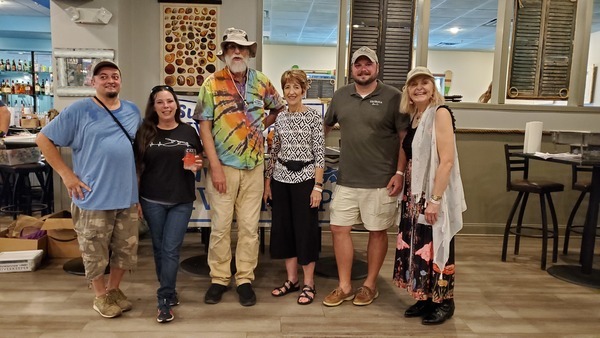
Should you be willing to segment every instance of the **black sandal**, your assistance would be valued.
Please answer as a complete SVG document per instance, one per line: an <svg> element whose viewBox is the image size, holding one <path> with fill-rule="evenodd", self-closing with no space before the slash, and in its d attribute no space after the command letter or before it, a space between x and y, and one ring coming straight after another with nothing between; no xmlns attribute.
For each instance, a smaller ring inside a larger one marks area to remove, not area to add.
<svg viewBox="0 0 600 338"><path fill-rule="evenodd" d="M299 282L293 283L289 280L286 280L283 284L283 285L274 289L273 290L271 294L275 297L280 297L288 294L289 293L294 292L299 290ZM277 291L276 290L280 293L274 295L273 291Z"/></svg>
<svg viewBox="0 0 600 338"><path fill-rule="evenodd" d="M302 290L302 291L298 297L297 302L298 304L303 305L307 305L312 303L316 294L316 290L315 288L308 285L305 285ZM302 298L306 298L309 300L306 302L301 302L300 299ZM312 296L308 294L312 292Z"/></svg>

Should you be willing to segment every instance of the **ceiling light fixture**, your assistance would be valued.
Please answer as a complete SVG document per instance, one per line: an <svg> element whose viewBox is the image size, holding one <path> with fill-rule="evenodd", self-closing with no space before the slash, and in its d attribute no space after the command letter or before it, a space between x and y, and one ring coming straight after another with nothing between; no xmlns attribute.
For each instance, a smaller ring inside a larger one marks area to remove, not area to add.
<svg viewBox="0 0 600 338"><path fill-rule="evenodd" d="M453 28L449 28L448 31L453 34L457 34L461 29L458 27L451 27Z"/></svg>

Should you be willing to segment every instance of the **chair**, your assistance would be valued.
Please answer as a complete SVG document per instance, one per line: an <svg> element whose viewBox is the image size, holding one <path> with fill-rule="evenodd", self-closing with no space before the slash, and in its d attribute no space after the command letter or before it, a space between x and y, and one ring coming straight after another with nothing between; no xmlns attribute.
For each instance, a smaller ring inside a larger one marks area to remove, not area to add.
<svg viewBox="0 0 600 338"><path fill-rule="evenodd" d="M572 165L572 190L576 190L581 192L570 214L565 231L565 236L564 243L563 252L566 256L568 253L568 249L570 237L570 233L573 232L578 234L582 234L583 230L583 225L573 225L574 218L579 208L587 193L591 192L591 179L580 179L577 173L584 172L592 172L592 167L588 166ZM597 231L597 236L600 236L600 235Z"/></svg>
<svg viewBox="0 0 600 338"><path fill-rule="evenodd" d="M518 256L521 236L538 238L542 238L541 269L545 270L546 266L547 246L548 237L553 237L552 262L556 262L558 253L558 225L555 211L551 196L552 192L564 191L564 185L559 183L543 180L529 180L528 176L529 170L529 159L514 155L523 151L523 145L512 145L504 144L506 164L507 178L507 191L515 191L519 193L509 214L504 233L502 252L502 261L506 261L509 234L515 234L515 243L514 254ZM522 221L529 195L530 193L539 194L542 222L541 227L527 226L522 226ZM546 210L546 199L551 213L553 226L552 230L548 230ZM512 221L519 204L520 208L516 226L512 226ZM512 172L522 172L522 178L516 179L512 179ZM541 231L541 234L531 234L531 231Z"/></svg>
<svg viewBox="0 0 600 338"><path fill-rule="evenodd" d="M51 204L53 200L52 191L52 171L51 167L43 162L36 162L38 163L23 164L11 166L5 165L0 165L0 176L3 182L2 193L2 205L0 212L12 215L15 220L19 214L33 215L31 213L40 211L44 215L49 214L52 210ZM31 184L30 174L34 174L39 183L39 187ZM34 199L36 194L39 195L39 200Z"/></svg>

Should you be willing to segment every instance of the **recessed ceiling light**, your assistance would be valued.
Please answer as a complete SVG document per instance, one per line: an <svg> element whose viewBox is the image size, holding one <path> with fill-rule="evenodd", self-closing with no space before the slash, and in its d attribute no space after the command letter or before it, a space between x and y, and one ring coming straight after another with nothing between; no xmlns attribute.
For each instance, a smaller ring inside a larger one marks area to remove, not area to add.
<svg viewBox="0 0 600 338"><path fill-rule="evenodd" d="M457 34L461 29L458 27L451 27L453 28L449 28L448 31L453 34Z"/></svg>

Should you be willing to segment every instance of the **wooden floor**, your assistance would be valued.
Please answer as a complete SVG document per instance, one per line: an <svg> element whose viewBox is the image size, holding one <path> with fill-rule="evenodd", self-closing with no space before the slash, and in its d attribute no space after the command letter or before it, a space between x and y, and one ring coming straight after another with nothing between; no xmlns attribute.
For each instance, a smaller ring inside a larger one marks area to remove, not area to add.
<svg viewBox="0 0 600 338"><path fill-rule="evenodd" d="M524 238L521 255L517 258L510 256L508 262L500 262L501 237L458 236L457 243L456 311L454 317L441 326L422 326L419 319L403 318L403 311L414 302L404 291L394 286L391 280L394 252L395 236L391 234L389 251L378 281L380 296L371 306L358 307L346 302L339 307L329 308L321 304L323 297L336 286L336 280L317 277L316 284L318 292L316 302L307 306L296 305L296 295L277 298L270 296L270 290L286 279L283 262L270 260L267 255L261 255L255 283L258 305L248 308L240 306L234 288L225 294L222 302L216 305L203 304L203 296L210 283L208 276L198 276L179 271L178 290L182 304L174 308L175 320L167 324L157 324L156 319L155 291L157 286L149 238L141 239L138 269L125 277L122 288L134 303L134 309L115 319L102 319L92 308L92 294L83 277L67 274L61 269L65 259L49 260L36 272L1 274L0 279L0 337L7 337L237 337L350 337L455 336L584 337L600 336L600 290L579 286L558 280L539 268L539 240ZM181 259L204 253L199 233L187 233ZM365 258L367 234L357 232L354 236L357 257ZM331 256L331 234L324 232L322 256ZM562 260L575 260L577 255L573 253ZM354 281L354 287L360 286L360 281ZM578 238L572 245L578 247Z"/></svg>

